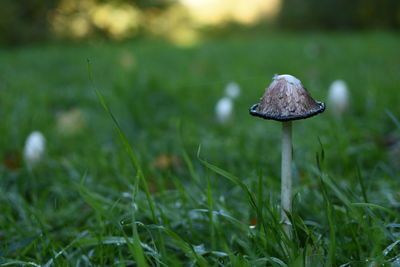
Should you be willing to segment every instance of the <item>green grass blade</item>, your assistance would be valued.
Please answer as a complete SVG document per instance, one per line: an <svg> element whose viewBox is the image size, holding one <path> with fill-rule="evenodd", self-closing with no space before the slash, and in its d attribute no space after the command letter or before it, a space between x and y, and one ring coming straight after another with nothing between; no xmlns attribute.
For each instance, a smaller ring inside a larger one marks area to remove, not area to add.
<svg viewBox="0 0 400 267"><path fill-rule="evenodd" d="M333 217L333 210L332 205L328 196L327 191L323 177L323 173L320 176L320 183L322 190L321 189L326 205L326 213L328 221L330 238L329 239L328 260L326 267L327 266L335 266L336 250L336 242L335 225Z"/></svg>
<svg viewBox="0 0 400 267"><path fill-rule="evenodd" d="M388 110L385 110L385 112L397 127L398 128L400 129L400 122L393 113Z"/></svg>
<svg viewBox="0 0 400 267"><path fill-rule="evenodd" d="M200 162L205 166L216 173L226 178L235 184L241 187L247 194L249 198L251 206L255 209L258 209L257 206L254 195L253 194L250 190L248 186L244 183L239 178L224 170L214 165L209 163L203 159L199 158Z"/></svg>
<svg viewBox="0 0 400 267"><path fill-rule="evenodd" d="M365 185L363 179L361 175L360 167L358 165L357 168L357 172L356 176L358 180L361 187L362 194L363 196L364 202L369 202L367 196Z"/></svg>
<svg viewBox="0 0 400 267"><path fill-rule="evenodd" d="M99 90L94 86L94 84L91 73L92 73L91 68L90 62L88 59L88 67L89 77L96 95L104 109L108 113L112 120L114 124L116 130L129 157L134 168L136 169L137 173L135 181L135 191L137 191L138 186L140 181L141 181L145 190L147 200L153 215L153 219L157 222L157 219L155 213L155 207L150 194L147 184L144 177L142 169L139 163L138 159L129 142L118 122ZM137 231L135 222L133 225L133 233L135 242L134 243L134 255L137 262L139 266L147 266L144 253L142 248L139 244L141 243L140 238ZM132 213L133 221L135 221L135 217L134 212ZM136 192L134 192L134 196L136 196Z"/></svg>
<svg viewBox="0 0 400 267"><path fill-rule="evenodd" d="M379 205L371 203L351 203L352 206L357 207L362 207L374 209L378 209L384 211L389 214L396 218L400 219L400 215L393 211L389 209Z"/></svg>
<svg viewBox="0 0 400 267"><path fill-rule="evenodd" d="M209 266L208 262L206 260L203 256L198 254L195 250L192 245L188 243L177 234L173 231L162 226L154 225L150 225L147 227L157 229L164 231L173 241L185 254L194 260L200 265L198 266L204 267Z"/></svg>
<svg viewBox="0 0 400 267"><path fill-rule="evenodd" d="M278 220L277 220L268 206L266 204L266 209L271 216L273 223L268 227L262 215L261 208L259 208L255 199L254 195L246 184L242 180L230 173L202 159L198 155L198 158L202 164L211 170L234 183L242 188L246 192L251 207L253 208L257 215L257 221L259 221L262 226L266 240L268 238L267 233L273 232L271 236L275 241L278 246L280 247L280 251L286 251L288 250L283 248L283 243L288 244L290 243L290 239L288 235L286 235ZM281 241L284 240L284 242Z"/></svg>
<svg viewBox="0 0 400 267"><path fill-rule="evenodd" d="M3 262L0 266L28 266L41 267L41 265L33 262L29 262L20 260L4 259L2 259Z"/></svg>
<svg viewBox="0 0 400 267"><path fill-rule="evenodd" d="M133 243L135 242L134 238L127 238L123 236L106 236L99 240L100 239L94 237L84 238L78 240L69 246L72 247L84 247L97 246L101 244L106 245L115 245L120 246L118 245L128 244L129 242ZM141 245L145 250L155 254L156 252L155 250L148 245L144 243L141 243Z"/></svg>
<svg viewBox="0 0 400 267"><path fill-rule="evenodd" d="M211 246L212 250L215 250L216 248L215 229L214 224L214 215L212 211L214 209L213 202L212 188L209 175L208 177L207 175L207 204L210 211L208 214L209 216L209 224L210 232Z"/></svg>

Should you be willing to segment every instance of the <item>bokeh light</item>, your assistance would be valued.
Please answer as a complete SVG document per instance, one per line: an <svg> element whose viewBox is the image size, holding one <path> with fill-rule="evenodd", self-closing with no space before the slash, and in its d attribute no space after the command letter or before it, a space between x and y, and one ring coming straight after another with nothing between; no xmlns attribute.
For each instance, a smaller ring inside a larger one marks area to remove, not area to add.
<svg viewBox="0 0 400 267"><path fill-rule="evenodd" d="M67 36L77 38L84 38L92 35L97 29L107 34L110 38L118 40L134 36L139 32L140 28L147 32L157 36L162 36L179 45L188 46L195 44L199 39L199 29L204 26L233 22L246 25L253 24L261 20L271 20L275 18L279 11L281 0L187 0L182 0L172 5L162 12L156 9L152 9L142 12L137 8L126 3L100 3L93 0L63 0L50 17L54 32L60 36Z"/></svg>
<svg viewBox="0 0 400 267"><path fill-rule="evenodd" d="M275 17L279 11L281 0L180 0L187 7L192 18L195 21L202 24L216 24L228 21L234 21L240 23L249 24L254 23L263 18L267 18L271 19Z"/></svg>

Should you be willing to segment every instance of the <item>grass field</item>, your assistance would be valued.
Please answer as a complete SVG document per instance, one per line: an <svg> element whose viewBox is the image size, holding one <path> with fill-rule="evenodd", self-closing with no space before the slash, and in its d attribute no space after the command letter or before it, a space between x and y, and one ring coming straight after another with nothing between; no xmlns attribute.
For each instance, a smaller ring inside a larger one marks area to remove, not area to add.
<svg viewBox="0 0 400 267"><path fill-rule="evenodd" d="M0 266L7 266L341 266L400 266L400 167L400 105L400 36L388 33L309 34L267 34L263 37L229 38L204 42L192 48L178 48L163 42L143 41L116 44L104 43L59 45L55 44L0 49ZM337 79L344 79L350 88L351 108L342 118L335 117L328 111L311 119L294 122L294 198L292 220L295 229L293 238L287 238L280 224L280 123L249 117L248 108L257 102L275 73L289 73L299 78L317 100L325 101L330 83ZM32 169L26 168L21 156L26 136L35 129L41 131L47 139L47 155L40 165ZM227 125L218 125L214 112L215 103L222 96L225 84L236 81L242 87L241 96L236 100L233 120ZM60 124L60 117L73 111L79 119L66 130ZM100 92L110 111L104 108L94 89ZM118 127L110 115L118 121Z"/></svg>

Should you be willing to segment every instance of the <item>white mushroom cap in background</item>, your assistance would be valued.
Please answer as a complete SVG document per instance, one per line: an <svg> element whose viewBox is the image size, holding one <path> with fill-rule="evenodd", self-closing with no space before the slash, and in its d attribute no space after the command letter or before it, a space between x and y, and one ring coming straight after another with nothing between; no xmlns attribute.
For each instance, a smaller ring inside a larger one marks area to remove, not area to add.
<svg viewBox="0 0 400 267"><path fill-rule="evenodd" d="M231 82L227 84L225 88L225 96L226 96L232 99L235 99L239 97L241 92L240 86L236 83L235 82Z"/></svg>
<svg viewBox="0 0 400 267"><path fill-rule="evenodd" d="M337 115L341 115L347 111L349 107L349 91L346 83L342 80L334 80L330 86L328 93L328 105L330 110Z"/></svg>
<svg viewBox="0 0 400 267"><path fill-rule="evenodd" d="M232 99L227 97L222 97L217 103L215 107L215 112L218 123L225 124L231 120L233 111L233 103Z"/></svg>
<svg viewBox="0 0 400 267"><path fill-rule="evenodd" d="M27 138L25 144L23 153L26 164L30 167L33 167L37 165L42 159L45 153L46 147L46 140L44 136L41 132L37 131L33 131Z"/></svg>

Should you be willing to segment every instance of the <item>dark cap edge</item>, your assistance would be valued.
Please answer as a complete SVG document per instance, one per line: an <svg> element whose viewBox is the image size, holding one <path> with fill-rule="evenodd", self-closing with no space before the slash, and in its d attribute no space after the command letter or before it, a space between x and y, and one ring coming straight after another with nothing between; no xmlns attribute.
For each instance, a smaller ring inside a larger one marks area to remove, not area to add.
<svg viewBox="0 0 400 267"><path fill-rule="evenodd" d="M317 110L299 115L282 116L278 116L266 113L261 113L256 110L260 103L256 104L255 104L250 107L249 112L252 116L254 116L269 120L282 121L280 122L295 120L299 120L308 118L316 115L325 111L325 104L322 102L318 102L316 103L320 106Z"/></svg>

